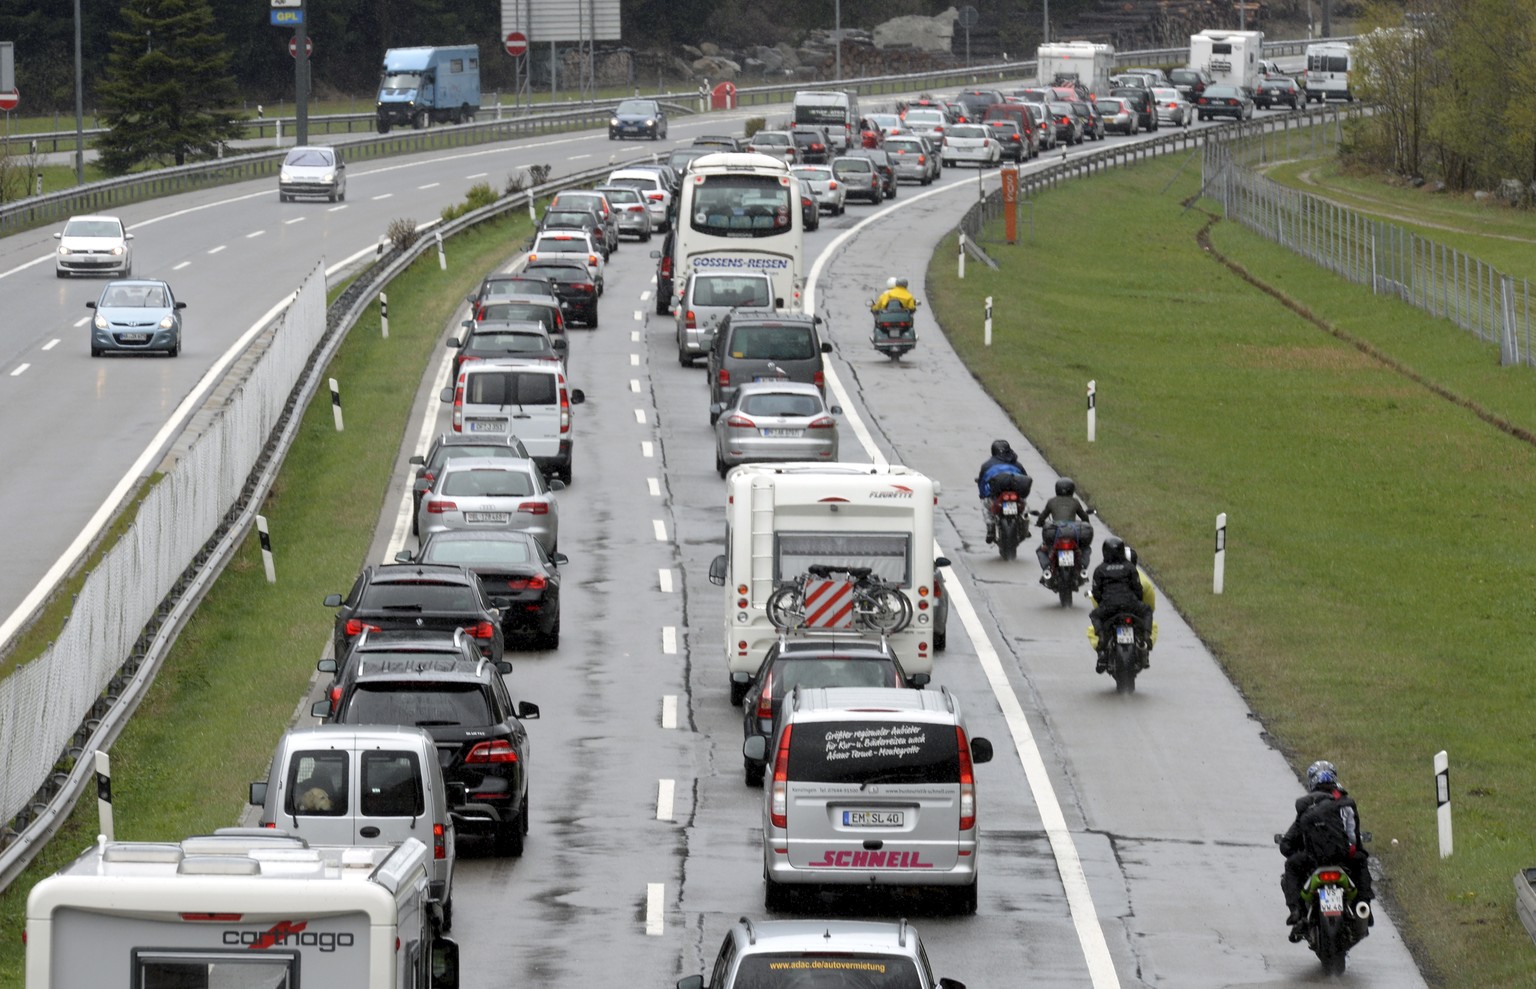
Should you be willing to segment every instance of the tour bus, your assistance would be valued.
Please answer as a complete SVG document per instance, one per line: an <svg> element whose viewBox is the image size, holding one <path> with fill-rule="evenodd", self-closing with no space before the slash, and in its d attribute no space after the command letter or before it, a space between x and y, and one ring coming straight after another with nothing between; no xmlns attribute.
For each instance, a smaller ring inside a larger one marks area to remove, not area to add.
<svg viewBox="0 0 1536 989"><path fill-rule="evenodd" d="M798 91L793 98L792 123L825 127L828 133L833 147L839 154L845 152L858 143L860 115L856 96L852 93L839 91Z"/></svg>
<svg viewBox="0 0 1536 989"><path fill-rule="evenodd" d="M1311 44L1306 47L1306 66L1303 83L1307 102L1324 102L1330 99L1353 100L1350 79L1353 66L1352 46L1346 42L1331 41Z"/></svg>
<svg viewBox="0 0 1536 989"><path fill-rule="evenodd" d="M712 561L710 580L725 587L723 625L727 674L756 671L769 645L780 635L764 610L768 597L780 583L803 575L811 564L870 567L875 575L898 585L913 607L913 618L906 628L885 636L908 674L931 673L938 634L939 593L937 567L949 565L947 559L935 556L934 515L940 484L907 466L847 463L782 463L738 465L727 476L725 553ZM731 682L732 703L739 703L746 686Z"/></svg>
<svg viewBox="0 0 1536 989"><path fill-rule="evenodd" d="M769 275L773 283L775 309L801 310L803 289L804 229L800 184L784 161L760 154L725 152L698 157L683 175L673 247L674 285L684 286L692 273L761 271Z"/></svg>

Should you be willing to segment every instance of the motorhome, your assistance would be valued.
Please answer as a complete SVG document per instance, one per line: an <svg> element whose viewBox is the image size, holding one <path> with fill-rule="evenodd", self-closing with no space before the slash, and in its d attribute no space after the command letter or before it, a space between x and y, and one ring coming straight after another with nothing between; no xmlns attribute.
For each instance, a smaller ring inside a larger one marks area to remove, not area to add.
<svg viewBox="0 0 1536 989"><path fill-rule="evenodd" d="M1207 71L1218 84L1252 88L1257 88L1264 35L1262 31L1245 31L1214 29L1207 29L1190 37L1190 68Z"/></svg>
<svg viewBox="0 0 1536 989"><path fill-rule="evenodd" d="M27 897L25 989L76 989L83 986L129 986L158 989L198 986L296 986L301 984L340 989L454 989L458 984L458 945L436 933L436 916L429 892L430 849L413 838L395 846L311 846L300 836L268 829L228 829L175 842L112 842L103 837L70 864L34 886Z"/></svg>
<svg viewBox="0 0 1536 989"><path fill-rule="evenodd" d="M710 581L724 586L723 637L728 681L731 673L757 670L769 645L781 634L766 614L767 599L782 583L802 577L811 564L870 567L874 575L897 585L912 604L912 620L905 628L886 635L908 674L931 672L939 634L939 580L936 569L949 561L935 556L934 515L940 484L907 466L843 463L790 463L739 465L727 474L725 552L710 565ZM731 682L732 703L739 703L746 687Z"/></svg>
<svg viewBox="0 0 1536 989"><path fill-rule="evenodd" d="M1307 102L1323 103L1330 99L1353 100L1351 85L1351 75L1353 68L1353 48L1346 42L1330 41L1308 45L1306 49L1306 66L1303 83Z"/></svg>
<svg viewBox="0 0 1536 989"><path fill-rule="evenodd" d="M1110 87L1109 78L1114 72L1114 46L1081 41L1040 44L1037 50L1038 77L1042 86L1058 85L1067 82L1076 82L1085 87L1092 97L1107 96Z"/></svg>

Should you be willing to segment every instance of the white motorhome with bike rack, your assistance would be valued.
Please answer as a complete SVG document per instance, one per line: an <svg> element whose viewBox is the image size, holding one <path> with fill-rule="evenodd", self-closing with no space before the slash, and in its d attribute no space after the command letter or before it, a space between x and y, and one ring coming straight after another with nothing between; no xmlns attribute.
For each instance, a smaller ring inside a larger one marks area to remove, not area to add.
<svg viewBox="0 0 1536 989"><path fill-rule="evenodd" d="M429 849L412 837L395 847L311 846L299 836L276 830L231 828L177 842L110 842L103 838L63 869L38 883L28 895L26 918L26 989L78 989L85 986L131 986L137 989L324 986L328 989L454 989L458 984L458 946L438 934L428 890Z"/></svg>
<svg viewBox="0 0 1536 989"><path fill-rule="evenodd" d="M908 673L931 673L934 651L942 646L942 632L938 625L940 582L936 568L949 562L935 555L934 514L940 484L907 466L843 463L784 463L739 465L727 474L725 553L712 561L710 580L725 587L723 625L727 679L734 672L754 672L780 631L769 619L765 603L781 583L802 576L812 564L867 567L878 577L899 587L912 606L912 618L905 628L885 635ZM731 682L731 702L739 703L746 687Z"/></svg>
<svg viewBox="0 0 1536 989"><path fill-rule="evenodd" d="M1263 31L1246 31L1215 29L1207 29L1190 37L1189 67L1207 71L1218 84L1252 88L1257 87L1264 35Z"/></svg>

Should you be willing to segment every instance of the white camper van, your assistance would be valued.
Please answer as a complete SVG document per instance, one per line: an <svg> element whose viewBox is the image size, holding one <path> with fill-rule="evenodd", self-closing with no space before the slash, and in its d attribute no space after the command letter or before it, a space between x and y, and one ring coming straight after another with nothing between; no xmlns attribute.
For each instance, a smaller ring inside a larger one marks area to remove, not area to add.
<svg viewBox="0 0 1536 989"><path fill-rule="evenodd" d="M1108 95L1110 86L1109 79L1115 72L1115 55L1113 46L1083 41L1070 41L1040 44L1037 49L1038 77L1042 86L1049 86L1063 82L1079 82L1095 97Z"/></svg>
<svg viewBox="0 0 1536 989"><path fill-rule="evenodd" d="M931 673L934 652L943 646L941 581L936 570L950 561L935 556L934 515L940 484L907 466L842 463L790 463L738 465L727 476L725 553L712 561L710 580L725 587L723 626L727 679L734 672L754 672L779 633L767 616L766 601L781 583L802 576L812 564L869 567L874 575L897 585L912 605L912 621L903 629L885 636L909 674ZM730 682L731 702L739 705L747 685Z"/></svg>
<svg viewBox="0 0 1536 989"><path fill-rule="evenodd" d="M428 877L431 851L413 838L396 847L311 846L300 836L266 829L227 829L177 842L109 842L102 838L67 867L38 883L28 895L26 918L26 989L77 989L84 986L132 986L136 989L168 989L191 986L324 986L328 989L454 989L458 984L458 948L452 940L435 935Z"/></svg>
<svg viewBox="0 0 1536 989"><path fill-rule="evenodd" d="M1308 45L1306 49L1306 66L1303 83L1307 102L1323 103L1330 99L1354 100L1351 85L1351 75L1353 68L1352 46L1346 42L1330 41Z"/></svg>
<svg viewBox="0 0 1536 989"><path fill-rule="evenodd" d="M1263 31L1245 31L1214 29L1207 29L1190 37L1190 68L1207 70L1218 84L1252 88L1257 88L1264 35Z"/></svg>

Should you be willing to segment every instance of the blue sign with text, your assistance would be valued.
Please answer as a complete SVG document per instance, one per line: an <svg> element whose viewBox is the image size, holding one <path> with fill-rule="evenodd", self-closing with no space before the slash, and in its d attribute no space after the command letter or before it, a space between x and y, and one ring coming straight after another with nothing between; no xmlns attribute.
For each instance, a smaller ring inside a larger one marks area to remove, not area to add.
<svg viewBox="0 0 1536 989"><path fill-rule="evenodd" d="M302 9L271 9L271 24L275 26L284 26L291 27L301 25L304 21L304 13Z"/></svg>

